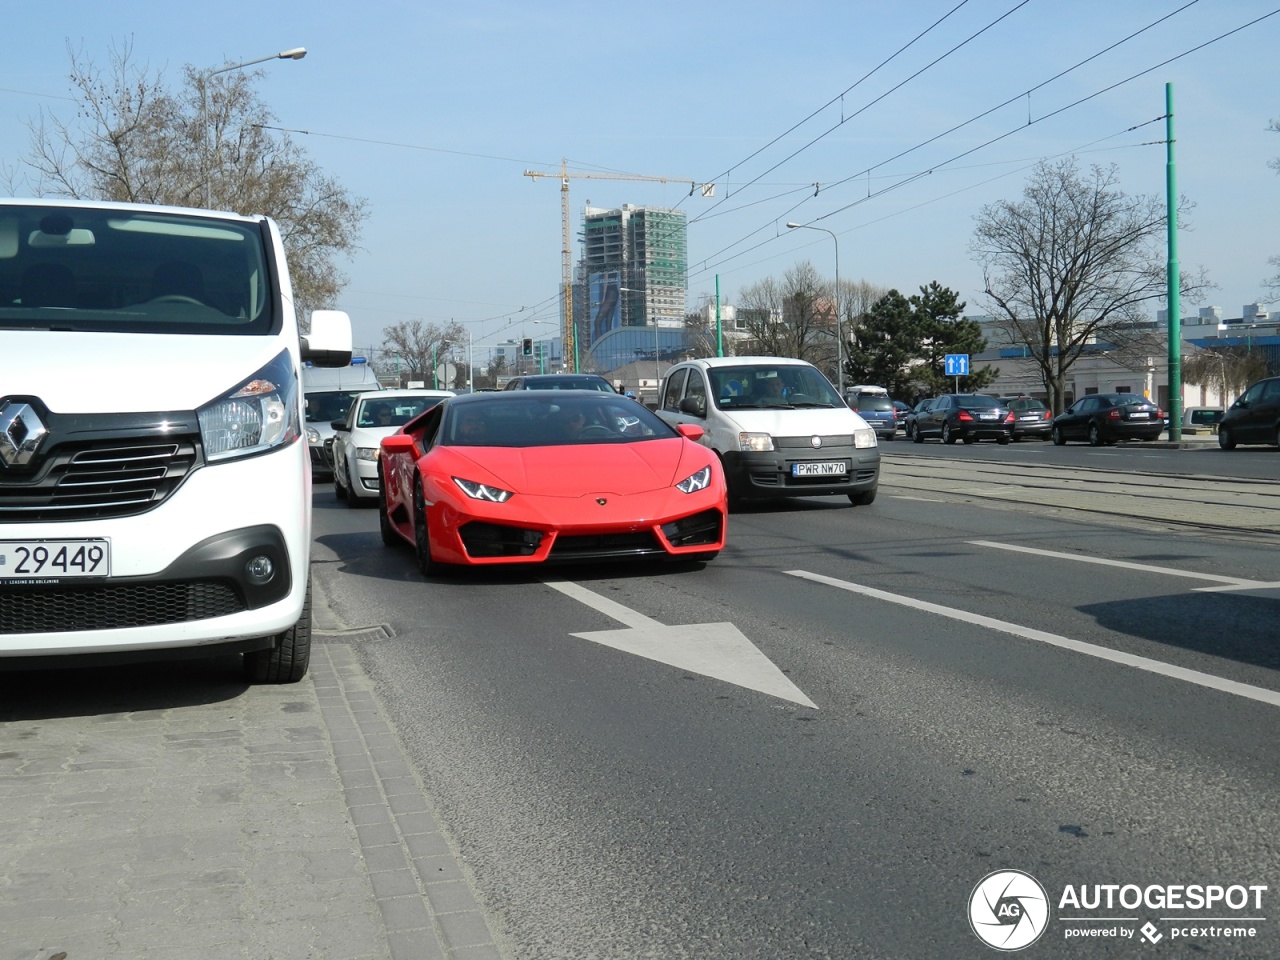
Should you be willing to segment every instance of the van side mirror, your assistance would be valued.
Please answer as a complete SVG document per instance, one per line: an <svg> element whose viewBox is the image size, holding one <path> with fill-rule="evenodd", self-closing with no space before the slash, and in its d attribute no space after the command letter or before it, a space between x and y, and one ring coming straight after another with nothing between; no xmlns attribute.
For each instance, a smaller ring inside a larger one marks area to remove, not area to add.
<svg viewBox="0 0 1280 960"><path fill-rule="evenodd" d="M706 401L705 397L686 397L679 402L678 407L680 412L701 418L706 418Z"/></svg>
<svg viewBox="0 0 1280 960"><path fill-rule="evenodd" d="M352 331L350 317L345 311L327 310L315 310L311 315L309 333L301 338L301 358L305 361L311 361L316 367L344 367L350 364L352 353Z"/></svg>

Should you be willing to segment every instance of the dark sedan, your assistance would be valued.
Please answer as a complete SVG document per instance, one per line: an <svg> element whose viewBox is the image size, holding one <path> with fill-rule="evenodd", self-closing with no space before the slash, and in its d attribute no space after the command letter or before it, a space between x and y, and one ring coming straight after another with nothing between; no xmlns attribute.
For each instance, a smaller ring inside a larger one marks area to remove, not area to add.
<svg viewBox="0 0 1280 960"><path fill-rule="evenodd" d="M968 444L984 439L992 439L1003 445L1010 442L1015 421L1013 413L995 397L981 394L947 394L928 401L923 407L917 406L909 430L913 442L921 442L928 437L936 435L945 443L951 444L959 439Z"/></svg>
<svg viewBox="0 0 1280 960"><path fill-rule="evenodd" d="M1005 398L1004 401L1015 417L1012 438L1014 441L1029 437L1034 437L1042 440L1048 438L1051 430L1052 412L1040 399L1022 396L1014 398Z"/></svg>
<svg viewBox="0 0 1280 960"><path fill-rule="evenodd" d="M1164 413L1157 405L1136 394L1113 393L1089 395L1078 400L1052 421L1051 436L1054 443L1060 446L1070 440L1088 441L1092 446L1110 445L1122 440L1156 440L1164 428Z"/></svg>
<svg viewBox="0 0 1280 960"><path fill-rule="evenodd" d="M899 429L905 430L908 417L913 410L912 406L902 401L894 400L893 403Z"/></svg>

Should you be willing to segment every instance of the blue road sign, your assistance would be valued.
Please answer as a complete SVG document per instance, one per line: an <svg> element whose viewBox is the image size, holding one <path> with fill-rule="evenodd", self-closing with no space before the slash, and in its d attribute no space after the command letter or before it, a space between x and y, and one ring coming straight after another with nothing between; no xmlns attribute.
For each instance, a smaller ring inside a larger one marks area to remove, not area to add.
<svg viewBox="0 0 1280 960"><path fill-rule="evenodd" d="M965 354L949 354L944 356L945 372L945 376L967 376L969 373L969 355Z"/></svg>

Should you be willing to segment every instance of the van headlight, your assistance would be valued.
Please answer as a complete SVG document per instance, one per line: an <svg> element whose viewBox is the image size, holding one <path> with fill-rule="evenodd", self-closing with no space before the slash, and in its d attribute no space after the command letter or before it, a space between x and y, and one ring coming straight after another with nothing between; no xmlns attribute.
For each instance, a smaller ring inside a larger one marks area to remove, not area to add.
<svg viewBox="0 0 1280 960"><path fill-rule="evenodd" d="M873 429L869 427L855 428L853 435L854 446L856 449L873 448L877 446L877 441L875 433Z"/></svg>
<svg viewBox="0 0 1280 960"><path fill-rule="evenodd" d="M740 432L739 436L740 450L744 452L769 452L775 449L772 436L767 433Z"/></svg>
<svg viewBox="0 0 1280 960"><path fill-rule="evenodd" d="M219 398L198 409L197 413L205 457L209 463L258 454L291 442L300 436L299 386L289 353L286 349L256 373Z"/></svg>

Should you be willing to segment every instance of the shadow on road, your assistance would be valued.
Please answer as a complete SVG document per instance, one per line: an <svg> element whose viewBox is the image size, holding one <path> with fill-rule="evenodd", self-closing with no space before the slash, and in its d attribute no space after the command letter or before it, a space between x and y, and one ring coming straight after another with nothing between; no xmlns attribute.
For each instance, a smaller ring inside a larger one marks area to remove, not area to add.
<svg viewBox="0 0 1280 960"><path fill-rule="evenodd" d="M0 674L0 723L67 717L87 717L126 712L154 711L230 701L239 697L248 689L242 673L242 657L236 655L218 657L115 665L90 664L82 657L64 657L78 666L49 666L25 663L20 670L8 662Z"/></svg>
<svg viewBox="0 0 1280 960"><path fill-rule="evenodd" d="M1079 610L1094 617L1099 625L1113 631L1158 643L1280 671L1280 637L1273 627L1280 615L1280 600L1224 592L1180 594L1079 606Z"/></svg>

